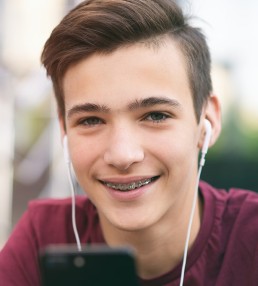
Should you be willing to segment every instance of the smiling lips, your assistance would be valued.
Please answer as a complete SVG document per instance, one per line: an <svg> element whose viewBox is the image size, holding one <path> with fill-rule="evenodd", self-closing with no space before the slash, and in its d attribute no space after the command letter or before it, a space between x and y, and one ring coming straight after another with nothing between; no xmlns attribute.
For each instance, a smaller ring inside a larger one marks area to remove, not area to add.
<svg viewBox="0 0 258 286"><path fill-rule="evenodd" d="M154 181L159 177L157 176L149 178L148 178L132 182L128 183L118 183L103 181L101 181L104 185L110 188L120 191L125 192L137 189L145 185L147 185Z"/></svg>

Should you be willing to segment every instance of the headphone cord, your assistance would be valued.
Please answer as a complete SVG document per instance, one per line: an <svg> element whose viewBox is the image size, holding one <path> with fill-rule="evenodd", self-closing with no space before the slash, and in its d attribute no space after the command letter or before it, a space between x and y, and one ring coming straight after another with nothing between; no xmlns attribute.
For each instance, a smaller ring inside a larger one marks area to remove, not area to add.
<svg viewBox="0 0 258 286"><path fill-rule="evenodd" d="M68 176L71 192L72 206L72 222L73 230L75 237L78 251L81 251L82 249L80 240L77 228L76 221L76 214L75 197L75 190L72 178L71 171L71 163L69 162L67 162L67 166Z"/></svg>
<svg viewBox="0 0 258 286"><path fill-rule="evenodd" d="M199 166L198 174L196 183L193 201L190 215L187 232L186 240L184 250L183 260L182 264L181 273L180 282L179 286L183 286L185 271L187 259L188 250L190 237L192 227L193 219L196 207L198 195L198 190L200 178L201 177L202 167L204 166L205 162L205 158L206 152L202 152L200 161Z"/></svg>

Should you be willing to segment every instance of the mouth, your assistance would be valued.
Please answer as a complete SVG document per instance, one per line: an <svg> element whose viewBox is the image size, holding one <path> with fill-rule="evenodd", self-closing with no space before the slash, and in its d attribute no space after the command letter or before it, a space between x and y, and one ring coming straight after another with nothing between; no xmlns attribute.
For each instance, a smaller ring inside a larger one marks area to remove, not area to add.
<svg viewBox="0 0 258 286"><path fill-rule="evenodd" d="M124 192L126 192L141 188L143 186L145 186L155 181L159 178L159 176L155 176L153 177L147 178L140 180L135 181L128 183L117 183L113 182L101 181L101 183L109 188L119 191Z"/></svg>

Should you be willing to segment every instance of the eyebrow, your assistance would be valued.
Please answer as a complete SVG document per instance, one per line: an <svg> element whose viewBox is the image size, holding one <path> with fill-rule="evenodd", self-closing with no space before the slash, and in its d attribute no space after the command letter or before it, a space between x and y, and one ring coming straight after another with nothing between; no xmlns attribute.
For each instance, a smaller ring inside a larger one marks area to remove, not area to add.
<svg viewBox="0 0 258 286"><path fill-rule="evenodd" d="M103 105L88 103L83 103L85 104L76 105L72 107L72 108L68 110L67 117L69 118L73 116L75 114L87 112L101 112L108 113L110 110L111 109L104 105Z"/></svg>
<svg viewBox="0 0 258 286"><path fill-rule="evenodd" d="M131 110L139 109L141 108L152 107L158 105L168 105L174 108L178 108L181 106L179 102L177 100L168 98L166 97L149 97L141 100L137 99L133 102L128 105L128 109Z"/></svg>
<svg viewBox="0 0 258 286"><path fill-rule="evenodd" d="M142 99L137 99L127 105L127 110L131 111L143 108L152 107L158 105L168 105L174 108L179 108L181 107L180 103L176 100L165 97L158 97L154 96L156 97L150 97ZM112 110L108 107L109 106L90 103L83 103L85 104L81 104L73 106L72 108L68 110L67 117L69 118L76 114L80 113L89 112L102 112L107 113L111 111Z"/></svg>

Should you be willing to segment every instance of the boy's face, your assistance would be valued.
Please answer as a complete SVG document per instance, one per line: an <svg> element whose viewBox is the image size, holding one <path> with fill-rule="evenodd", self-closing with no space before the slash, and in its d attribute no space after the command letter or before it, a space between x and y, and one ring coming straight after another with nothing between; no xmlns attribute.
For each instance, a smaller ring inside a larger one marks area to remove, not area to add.
<svg viewBox="0 0 258 286"><path fill-rule="evenodd" d="M101 222L107 227L129 230L145 229L163 221L171 224L174 218L182 215L188 218L197 176L197 160L201 134L203 130L197 123L194 112L193 103L186 71L186 66L182 55L172 40L168 40L158 48L147 47L142 44L134 45L120 49L108 55L94 55L69 68L63 80L64 87L66 114L66 124L70 155L77 178L80 184L99 211Z"/></svg>

